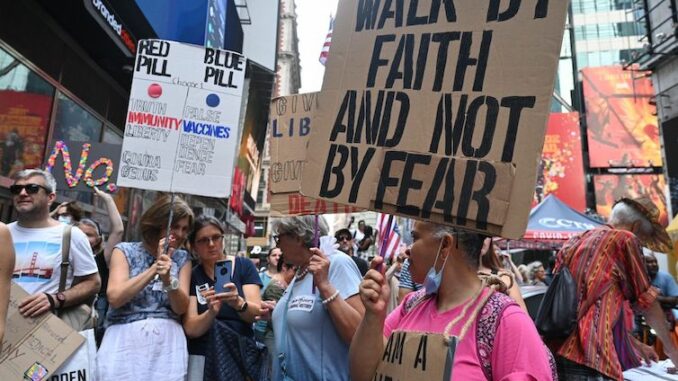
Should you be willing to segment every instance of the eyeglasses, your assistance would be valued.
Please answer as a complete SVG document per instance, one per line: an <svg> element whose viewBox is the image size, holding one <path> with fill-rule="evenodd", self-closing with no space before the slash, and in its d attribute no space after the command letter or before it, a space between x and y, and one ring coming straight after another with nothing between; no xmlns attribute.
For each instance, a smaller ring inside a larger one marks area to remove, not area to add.
<svg viewBox="0 0 678 381"><path fill-rule="evenodd" d="M221 243L224 237L224 235L220 234L219 235L215 235L210 237L204 237L195 241L196 245L205 246L215 243L213 244Z"/></svg>
<svg viewBox="0 0 678 381"><path fill-rule="evenodd" d="M347 236L341 236L337 237L337 239L338 242L345 241L350 241L351 239L351 237Z"/></svg>
<svg viewBox="0 0 678 381"><path fill-rule="evenodd" d="M277 246L279 244L280 240L281 237L287 234L288 233L284 233L272 236L272 237Z"/></svg>
<svg viewBox="0 0 678 381"><path fill-rule="evenodd" d="M22 190L26 189L25 190L27 194L34 194L38 193L40 189L44 189L46 193L52 193L47 187L37 184L28 184L20 185L16 184L10 186L9 190L13 195L17 195L21 194Z"/></svg>

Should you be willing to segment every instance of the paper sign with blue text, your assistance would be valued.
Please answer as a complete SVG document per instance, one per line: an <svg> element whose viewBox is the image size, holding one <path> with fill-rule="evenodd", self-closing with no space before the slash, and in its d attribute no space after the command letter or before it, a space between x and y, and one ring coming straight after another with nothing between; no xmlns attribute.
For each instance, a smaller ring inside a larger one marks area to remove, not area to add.
<svg viewBox="0 0 678 381"><path fill-rule="evenodd" d="M238 53L162 40L141 40L138 45L132 86L117 181L119 186L159 191L174 192L212 197L226 197L230 194L235 155L238 145L240 114L246 64L246 59Z"/></svg>

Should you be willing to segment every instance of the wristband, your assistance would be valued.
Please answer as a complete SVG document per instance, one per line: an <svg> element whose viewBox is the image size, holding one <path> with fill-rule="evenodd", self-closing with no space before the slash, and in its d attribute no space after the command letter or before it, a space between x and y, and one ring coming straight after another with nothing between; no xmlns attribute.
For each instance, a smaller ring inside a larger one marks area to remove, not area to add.
<svg viewBox="0 0 678 381"><path fill-rule="evenodd" d="M241 308L237 310L238 313L242 313L246 311L248 307L248 303L247 301L243 299L244 301L244 302Z"/></svg>
<svg viewBox="0 0 678 381"><path fill-rule="evenodd" d="M50 294L45 292L44 294L45 294L49 302L50 306L50 311L54 311L55 309L55 303L54 298Z"/></svg>
<svg viewBox="0 0 678 381"><path fill-rule="evenodd" d="M326 305L333 301L338 297L339 293L338 289L334 294L329 297L328 298L321 301L323 305Z"/></svg>

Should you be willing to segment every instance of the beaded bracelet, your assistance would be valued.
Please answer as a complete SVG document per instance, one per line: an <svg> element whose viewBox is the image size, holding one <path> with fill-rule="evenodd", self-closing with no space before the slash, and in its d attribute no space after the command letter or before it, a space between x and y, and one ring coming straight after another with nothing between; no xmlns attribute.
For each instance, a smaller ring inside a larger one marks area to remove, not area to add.
<svg viewBox="0 0 678 381"><path fill-rule="evenodd" d="M338 297L339 293L338 289L334 294L329 297L328 298L321 301L323 305L326 305L334 300Z"/></svg>

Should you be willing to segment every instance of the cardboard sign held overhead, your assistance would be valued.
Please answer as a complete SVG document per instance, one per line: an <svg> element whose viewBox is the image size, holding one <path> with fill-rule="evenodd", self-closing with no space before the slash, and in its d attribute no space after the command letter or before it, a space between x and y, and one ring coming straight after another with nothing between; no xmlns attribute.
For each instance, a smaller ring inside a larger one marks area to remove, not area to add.
<svg viewBox="0 0 678 381"><path fill-rule="evenodd" d="M313 123L313 115L320 101L320 93L301 94L279 97L272 100L269 119L270 123L270 147L271 163L269 175L271 196L269 200L273 216L309 215L314 214L350 213L360 210L358 208L303 196L300 192L302 179L302 171L307 159L307 145L311 130L323 127Z"/></svg>
<svg viewBox="0 0 678 381"><path fill-rule="evenodd" d="M525 229L536 178L536 168L542 147L566 16L567 1L526 0L522 1L417 1L401 2L358 0L344 0L339 5L322 90L323 98L313 123L329 127L312 131L308 147L309 160L303 172L302 194L343 204L462 227L466 229L513 238L519 238Z"/></svg>
<svg viewBox="0 0 678 381"><path fill-rule="evenodd" d="M20 286L13 282L10 291L10 299L5 334L0 349L0 380L47 380L80 346L86 339L54 315L50 313L31 319L24 318L18 311L19 302L29 295Z"/></svg>
<svg viewBox="0 0 678 381"><path fill-rule="evenodd" d="M226 197L230 194L237 143L246 60L239 53L161 40L140 40L137 54L118 177L118 185L133 188L182 193L214 197Z"/></svg>

